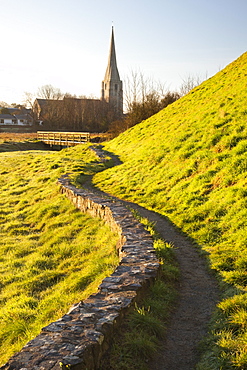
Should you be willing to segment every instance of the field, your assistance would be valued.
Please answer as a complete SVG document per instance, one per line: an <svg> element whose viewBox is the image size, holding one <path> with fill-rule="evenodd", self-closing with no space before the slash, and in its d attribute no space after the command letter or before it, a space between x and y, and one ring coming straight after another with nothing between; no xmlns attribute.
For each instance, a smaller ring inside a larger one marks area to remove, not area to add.
<svg viewBox="0 0 247 370"><path fill-rule="evenodd" d="M24 142L26 139L26 141L35 140L37 136L37 134L35 133L14 133L0 132L0 141L1 143L6 142Z"/></svg>
<svg viewBox="0 0 247 370"><path fill-rule="evenodd" d="M66 313L71 305L78 302L96 290L102 279L113 271L118 262L115 247L117 238L101 220L94 219L78 211L59 191L57 180L64 173L70 173L75 182L77 177L90 176L96 171L102 170L104 166L98 163L96 156L89 150L87 145L81 145L58 152L44 150L42 146L31 141L23 141L24 135L13 136L11 133L11 138L1 134L0 153L0 262L0 323L0 363L3 364L14 352L19 350L26 342L39 333L42 327ZM35 146L37 150L29 150Z"/></svg>
<svg viewBox="0 0 247 370"><path fill-rule="evenodd" d="M204 355L196 369L247 369L247 236L246 232L247 216L247 116L247 52L241 57L184 97L149 119L132 128L113 140L105 144L104 149L120 157L122 164L95 175L93 181L96 186L112 194L138 203L167 217L183 232L191 238L208 260L210 267L217 275L222 295L216 310L211 329L211 333L205 345Z"/></svg>

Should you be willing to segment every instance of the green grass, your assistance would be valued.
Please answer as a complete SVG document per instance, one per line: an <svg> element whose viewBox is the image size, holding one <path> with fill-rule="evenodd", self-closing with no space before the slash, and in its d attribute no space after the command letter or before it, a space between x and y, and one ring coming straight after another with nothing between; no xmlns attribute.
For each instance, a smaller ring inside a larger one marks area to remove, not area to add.
<svg viewBox="0 0 247 370"><path fill-rule="evenodd" d="M209 341L210 345L205 352L200 369L230 369L234 368L247 369L247 271L247 236L246 232L247 220L247 96L247 52L237 60L193 90L187 95L152 117L127 131L105 145L106 150L119 156L123 164L97 174L93 180L95 185L110 193L135 202L166 216L185 233L195 240L202 250L208 253L211 268L217 272L222 290L222 300L219 304L212 325L212 335Z"/></svg>
<svg viewBox="0 0 247 370"><path fill-rule="evenodd" d="M0 363L3 364L14 352L19 350L29 340L39 333L42 327L57 319L67 312L71 305L78 302L97 290L98 285L104 277L110 275L118 263L115 247L118 237L112 233L103 221L89 217L76 210L66 197L60 194L57 180L63 173L70 173L75 183L82 175L85 177L103 169L105 165L99 164L96 156L89 150L87 145L82 145L57 152L39 150L35 151L25 150L30 148L30 143L9 143L3 147L5 152L0 154L0 273ZM16 151L17 144L22 151Z"/></svg>

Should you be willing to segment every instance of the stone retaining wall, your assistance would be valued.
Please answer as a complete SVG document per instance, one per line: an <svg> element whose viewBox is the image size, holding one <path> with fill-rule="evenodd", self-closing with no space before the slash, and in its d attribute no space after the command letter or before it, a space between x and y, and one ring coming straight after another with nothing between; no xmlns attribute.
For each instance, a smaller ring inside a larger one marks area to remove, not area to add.
<svg viewBox="0 0 247 370"><path fill-rule="evenodd" d="M111 276L105 278L99 287L97 292L85 300L73 306L70 311L60 319L43 328L40 334L28 343L21 351L16 354L0 369L9 370L59 370L63 369L84 370L98 369L102 356L110 346L113 333L118 327L125 315L142 296L157 276L160 270L160 266L154 250L151 236L126 208L120 204L109 199L103 199L90 192L78 189L71 185L66 175L59 180L61 190L74 204L80 211L89 213L92 217L99 217L109 224L112 230L119 234L118 248L120 261L118 266Z"/></svg>

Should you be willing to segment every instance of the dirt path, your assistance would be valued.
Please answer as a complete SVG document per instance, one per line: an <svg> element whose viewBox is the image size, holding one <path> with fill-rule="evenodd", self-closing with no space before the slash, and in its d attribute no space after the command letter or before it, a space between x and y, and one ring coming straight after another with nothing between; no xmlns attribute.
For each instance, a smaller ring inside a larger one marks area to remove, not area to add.
<svg viewBox="0 0 247 370"><path fill-rule="evenodd" d="M155 223L155 227L163 239L174 244L175 249L175 253L180 269L179 294L176 308L171 316L167 331L166 339L163 344L161 351L154 360L149 363L149 370L193 370L199 359L198 345L207 332L207 327L213 310L217 301L218 295L217 283L214 277L209 273L204 259L192 245L190 240L180 233L177 230L168 220L156 213L148 210L134 203L129 202L113 197L125 205L137 210L140 215ZM99 192L103 195L109 195L102 192Z"/></svg>
<svg viewBox="0 0 247 370"><path fill-rule="evenodd" d="M172 243L175 247L175 253L180 269L179 294L176 308L171 316L168 326L166 338L160 352L157 356L149 365L149 370L193 370L199 358L198 344L206 334L209 321L213 310L218 299L219 293L216 280L212 274L207 270L205 259L201 256L188 238L180 233L169 221L157 213L145 209L137 204L120 200L123 204L127 205L136 210L144 217L155 223L155 227L163 239ZM115 157L115 164L119 164ZM100 192L102 195L106 193Z"/></svg>
<svg viewBox="0 0 247 370"><path fill-rule="evenodd" d="M179 292L178 303L175 310L172 315L169 323L165 342L163 344L161 352L149 365L150 370L193 370L199 359L199 353L197 348L200 341L207 333L207 326L218 297L217 283L214 277L208 272L204 259L192 245L189 239L179 233L170 222L154 212L149 211L135 204L128 202L124 202L139 212L143 216L156 223L156 229L167 242L172 242L175 247L175 252L177 260L179 264L181 275L179 285Z"/></svg>

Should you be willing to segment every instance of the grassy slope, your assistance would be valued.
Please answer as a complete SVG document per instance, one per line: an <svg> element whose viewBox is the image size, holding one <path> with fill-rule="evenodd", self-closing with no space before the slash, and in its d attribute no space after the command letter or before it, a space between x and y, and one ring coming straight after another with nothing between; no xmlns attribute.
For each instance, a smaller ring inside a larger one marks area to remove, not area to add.
<svg viewBox="0 0 247 370"><path fill-rule="evenodd" d="M59 152L43 151L23 151L30 147L30 143L13 143L7 142L0 149L10 152L0 153L0 295L0 364L6 361L15 351L20 349L27 341L37 334L43 326L56 319L66 312L70 306L96 291L99 284L103 278L111 273L118 261L115 249L117 238L103 222L82 214L60 193L56 182L60 175L70 172L75 179L82 173L89 175L104 168L92 152L82 145ZM18 146L22 151L15 151Z"/></svg>
<svg viewBox="0 0 247 370"><path fill-rule="evenodd" d="M238 368L247 369L247 295L246 287L247 281L247 236L246 232L247 214L246 204L247 200L247 124L247 52L238 59L213 77L196 88L187 95L154 116L129 130L105 145L105 149L118 155L124 164L97 174L94 178L94 183L106 191L137 202L170 218L175 224L196 241L203 250L208 252L212 269L216 269L222 281L223 297L219 305L214 327L213 343L198 368L203 369Z"/></svg>

